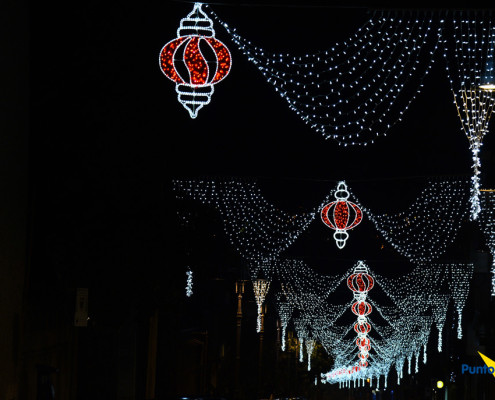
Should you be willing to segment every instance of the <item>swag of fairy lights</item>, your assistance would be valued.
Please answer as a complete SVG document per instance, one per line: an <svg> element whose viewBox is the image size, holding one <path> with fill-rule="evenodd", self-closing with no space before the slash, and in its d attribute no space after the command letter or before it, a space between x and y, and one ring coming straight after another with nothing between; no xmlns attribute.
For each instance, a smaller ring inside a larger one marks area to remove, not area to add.
<svg viewBox="0 0 495 400"><path fill-rule="evenodd" d="M249 260L257 260L277 257L293 243L308 227L318 213L337 191L332 191L321 203L318 207L298 214L284 212L264 198L256 181L240 180L173 180L173 188L177 198L196 200L207 205L213 205L221 214L229 240L242 257ZM467 179L449 179L447 180L432 180L408 208L407 210L393 214L376 212L363 206L357 199L354 193L346 186L355 202L386 240L400 253L413 262L422 262L433 261L443 254L455 238L463 220L469 210L469 188Z"/></svg>
<svg viewBox="0 0 495 400"><path fill-rule="evenodd" d="M374 142L377 136L386 135L388 130L400 120L422 88L424 79L432 67L441 36L443 21L434 22L431 18L401 17L374 15L349 38L340 43L336 43L326 50L300 56L272 53L256 46L238 34L236 30L220 19L208 6L207 11L218 24L224 27L234 43L259 70L294 112L307 124L327 139L332 139L343 145L365 145Z"/></svg>
<svg viewBox="0 0 495 400"><path fill-rule="evenodd" d="M462 124L462 129L467 137L472 155L472 168L473 172L471 188L471 220L476 220L480 212L480 180L481 168L480 153L484 138L488 131L488 127L495 103L494 59L495 55L495 26L489 21L485 21L473 18L454 18L451 28L451 34L444 39L444 53L447 63L447 70L458 115Z"/></svg>

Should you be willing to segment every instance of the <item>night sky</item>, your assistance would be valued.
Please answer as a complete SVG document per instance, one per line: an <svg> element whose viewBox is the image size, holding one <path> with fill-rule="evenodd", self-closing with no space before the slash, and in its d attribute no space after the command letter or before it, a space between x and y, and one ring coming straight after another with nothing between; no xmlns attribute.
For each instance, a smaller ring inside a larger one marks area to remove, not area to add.
<svg viewBox="0 0 495 400"><path fill-rule="evenodd" d="M471 173L469 144L460 126L442 59L439 54L423 89L406 113L404 119L373 144L365 147L343 147L307 127L276 93L261 74L236 47L221 26L215 26L217 38L229 47L234 62L229 76L216 86L211 103L200 110L194 121L177 100L174 85L159 69L158 58L162 46L175 37L180 20L191 11L193 2L104 2L91 0L58 7L44 3L32 5L30 184L33 217L32 294L55 301L60 288L91 287L92 316L118 320L126 315L131 304L146 304L163 298L167 292L183 291L184 264L191 263L206 280L218 275L237 280L243 270L242 261L229 244L216 212L198 204L176 202L170 186L173 178L257 178L266 198L284 210L295 212L315 208L340 180L345 180L363 203L378 212L396 212L406 208L419 194L429 177L467 176ZM320 7L324 2L291 2L261 6L251 2L243 5L211 4L211 8L243 36L267 50L301 55L330 47L332 43L351 35L381 3ZM331 231L315 221L286 254L309 259L321 273L343 272L358 259L370 260L370 265L382 273L412 266L388 246L367 219L350 235L349 246L340 252L333 243ZM495 139L492 128L482 147L482 186L495 187ZM177 209L190 214L195 231L178 225ZM456 247L446 259L462 260L466 253ZM474 248L486 249L480 241Z"/></svg>

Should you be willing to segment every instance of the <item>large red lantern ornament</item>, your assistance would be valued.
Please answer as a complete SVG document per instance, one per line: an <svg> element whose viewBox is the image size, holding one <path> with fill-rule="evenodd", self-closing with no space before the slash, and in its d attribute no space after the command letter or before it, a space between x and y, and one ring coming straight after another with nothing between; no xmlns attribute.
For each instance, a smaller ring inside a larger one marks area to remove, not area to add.
<svg viewBox="0 0 495 400"><path fill-rule="evenodd" d="M214 37L213 21L201 9L202 3L195 3L192 12L181 20L177 33L178 37L165 45L160 52L159 61L162 72L170 79L176 83L176 91L178 95L178 100L188 111L191 118L196 118L199 110L205 105L209 103L214 90L213 86L227 76L231 67L231 54L225 45Z"/></svg>
<svg viewBox="0 0 495 400"><path fill-rule="evenodd" d="M347 200L350 195L347 189L347 186L344 181L338 183L337 189L334 195L336 200L324 206L321 212L321 216L323 223L335 231L333 236L339 249L342 249L345 245L349 235L346 231L351 229L358 225L362 220L363 214L360 208L355 204Z"/></svg>

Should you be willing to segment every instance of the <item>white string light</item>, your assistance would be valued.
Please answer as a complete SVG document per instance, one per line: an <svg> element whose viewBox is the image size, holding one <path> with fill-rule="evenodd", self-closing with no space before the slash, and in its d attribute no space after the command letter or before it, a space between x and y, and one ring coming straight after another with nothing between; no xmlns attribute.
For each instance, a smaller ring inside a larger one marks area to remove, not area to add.
<svg viewBox="0 0 495 400"><path fill-rule="evenodd" d="M244 258L254 260L276 257L296 240L299 236L315 218L317 208L312 211L292 215L281 210L266 200L262 195L260 189L255 181L227 180L200 180L173 180L174 190L178 199L183 199L187 198L200 201L204 204L214 206L221 214L224 224L224 228L231 243Z"/></svg>
<svg viewBox="0 0 495 400"><path fill-rule="evenodd" d="M281 335L281 347L282 351L285 351L286 346L286 333L287 327L293 312L293 307L291 303L282 299L282 293L277 293L277 309L278 313L281 323L282 330Z"/></svg>
<svg viewBox="0 0 495 400"><path fill-rule="evenodd" d="M311 339L307 339L309 340L306 340L306 348L308 360L307 361L307 370L310 371L311 369L311 360L312 354L316 344L315 340Z"/></svg>
<svg viewBox="0 0 495 400"><path fill-rule="evenodd" d="M453 180L431 181L421 194L406 210L395 214L385 213L377 213L361 205L362 210L374 224L376 228L391 245L401 254L407 257L413 262L422 262L433 261L445 252L447 247L453 242L464 218L467 214L469 192L467 180L451 179Z"/></svg>
<svg viewBox="0 0 495 400"><path fill-rule="evenodd" d="M298 57L287 54L274 54L256 46L239 35L208 8L210 14L229 34L233 42L260 71L294 112L307 124L327 139L332 139L343 145L365 145L373 142L377 136L385 135L390 128L402 119L404 114L423 86L423 80L432 67L442 31L442 21L434 28L432 19L399 17L374 16L345 41L333 45L327 50Z"/></svg>
<svg viewBox="0 0 495 400"><path fill-rule="evenodd" d="M193 283L193 273L189 268L186 272L187 281L186 284L186 295L187 297L191 297L193 293L192 289Z"/></svg>

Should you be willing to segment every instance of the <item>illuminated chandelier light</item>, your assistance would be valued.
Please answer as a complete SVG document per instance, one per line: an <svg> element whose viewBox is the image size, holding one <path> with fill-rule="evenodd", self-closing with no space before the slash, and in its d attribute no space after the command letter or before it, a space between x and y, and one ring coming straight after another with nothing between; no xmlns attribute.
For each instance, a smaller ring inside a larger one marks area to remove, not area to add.
<svg viewBox="0 0 495 400"><path fill-rule="evenodd" d="M257 279L253 281L253 288L256 302L257 306L257 330L258 334L261 330L261 322L262 306L265 300L265 298L270 286L270 281L263 279Z"/></svg>
<svg viewBox="0 0 495 400"><path fill-rule="evenodd" d="M485 241L488 247L492 257L492 264L491 271L492 275L491 282L492 282L491 289L491 296L495 296L495 191L482 191L481 202L482 207L479 220L480 226L485 238Z"/></svg>
<svg viewBox="0 0 495 400"><path fill-rule="evenodd" d="M345 41L335 44L328 50L298 57L287 54L274 54L255 46L238 34L208 8L210 14L230 35L233 42L260 71L294 112L308 125L327 139L332 139L343 145L365 145L373 142L377 136L386 135L388 130L403 118L404 114L423 86L423 80L431 70L442 33L442 21L435 27L432 19L402 18L383 16L374 16Z"/></svg>
<svg viewBox="0 0 495 400"><path fill-rule="evenodd" d="M340 181L334 194L336 200L324 206L321 212L321 217L324 224L335 231L333 236L339 249L342 249L345 245L349 235L347 231L357 226L362 220L363 215L361 209L357 205L352 202L348 201L350 195L347 189L347 186L344 181ZM328 215L331 211L331 217Z"/></svg>
<svg viewBox="0 0 495 400"><path fill-rule="evenodd" d="M451 179L453 180L431 181L421 194L406 210L395 214L385 213L376 213L361 205L362 210L374 224L376 228L389 243L401 254L408 258L413 262L425 262L434 260L444 253L449 245L454 241L463 219L467 215L469 191L467 180Z"/></svg>
<svg viewBox="0 0 495 400"><path fill-rule="evenodd" d="M276 257L294 242L313 220L316 214L316 210L293 215L285 212L269 202L264 198L256 181L240 180L173 180L173 188L177 199L190 199L199 201L204 204L214 206L221 215L224 222L224 229L232 245L246 259L257 260Z"/></svg>
<svg viewBox="0 0 495 400"><path fill-rule="evenodd" d="M489 121L495 105L495 80L493 80L493 59L495 51L495 25L486 21L477 19L465 19L461 17L454 18L452 28L453 32L452 39L455 43L449 45L448 39L444 40L445 51L444 55L456 109L462 125L462 129L467 136L472 154L472 165L473 175L471 179L471 220L476 220L480 212L480 185L481 163L479 154L482 146L483 140L488 131Z"/></svg>
<svg viewBox="0 0 495 400"><path fill-rule="evenodd" d="M205 105L209 104L214 90L214 85L220 82L228 75L232 64L230 52L224 44L215 38L215 31L213 27L213 21L203 12L201 3L195 3L192 12L180 21L180 26L177 31L177 38L167 43L160 51L159 62L160 67L165 76L176 83L176 91L178 95L178 100L189 113L191 118L196 118L199 110ZM210 59L204 57L210 52Z"/></svg>

